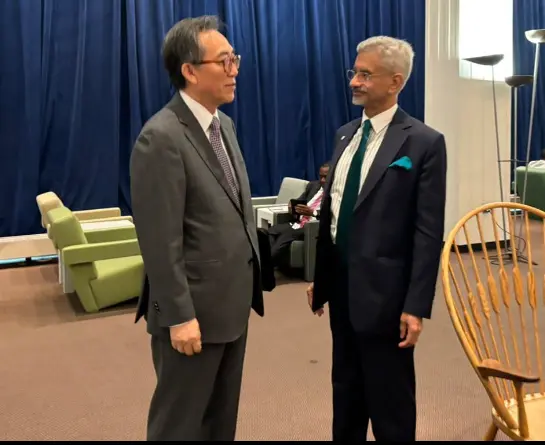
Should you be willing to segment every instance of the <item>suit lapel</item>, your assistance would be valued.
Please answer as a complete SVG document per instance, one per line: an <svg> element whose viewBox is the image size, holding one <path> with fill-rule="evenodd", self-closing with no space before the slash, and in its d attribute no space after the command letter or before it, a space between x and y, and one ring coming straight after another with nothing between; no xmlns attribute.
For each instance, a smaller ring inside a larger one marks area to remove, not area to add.
<svg viewBox="0 0 545 445"><path fill-rule="evenodd" d="M349 123L345 134L341 135L341 139L337 143L337 147L335 147L334 157L331 162L330 172L328 176L328 180L324 189L324 196L329 196L338 163L342 155L350 143L352 139L356 133L361 123L361 117Z"/></svg>
<svg viewBox="0 0 545 445"><path fill-rule="evenodd" d="M386 133L382 143L371 166L356 202L355 209L359 207L366 199L384 174L404 143L408 135L406 130L412 126L406 113L399 108L394 117Z"/></svg>
<svg viewBox="0 0 545 445"><path fill-rule="evenodd" d="M204 162L210 170L222 187L235 206L240 209L234 197L222 167L207 137L202 128L193 114L182 99L179 94L175 94L168 106L170 109L174 111L181 123L187 127L186 136ZM222 127L222 134L225 144L228 145L225 137L225 133ZM233 158L231 156L231 162L235 165ZM237 170L236 175L240 177Z"/></svg>

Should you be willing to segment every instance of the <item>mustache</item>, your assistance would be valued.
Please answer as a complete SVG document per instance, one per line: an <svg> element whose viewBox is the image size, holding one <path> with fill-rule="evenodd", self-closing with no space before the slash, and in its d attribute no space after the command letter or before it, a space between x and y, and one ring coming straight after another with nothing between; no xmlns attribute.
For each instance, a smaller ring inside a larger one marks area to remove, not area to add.
<svg viewBox="0 0 545 445"><path fill-rule="evenodd" d="M352 92L355 93L357 92L362 93L367 93L367 89L362 87L358 87L360 88L352 88Z"/></svg>

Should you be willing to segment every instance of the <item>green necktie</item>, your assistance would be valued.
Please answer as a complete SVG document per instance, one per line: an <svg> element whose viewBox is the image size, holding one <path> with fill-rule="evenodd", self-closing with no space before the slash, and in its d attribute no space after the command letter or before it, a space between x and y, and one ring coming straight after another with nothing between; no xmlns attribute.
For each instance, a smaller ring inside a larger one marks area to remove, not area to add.
<svg viewBox="0 0 545 445"><path fill-rule="evenodd" d="M336 237L336 244L344 260L348 259L348 237L354 209L360 189L361 172L365 152L370 133L372 127L369 119L364 121L361 140L358 148L352 159L349 169L343 193L339 215L337 222Z"/></svg>

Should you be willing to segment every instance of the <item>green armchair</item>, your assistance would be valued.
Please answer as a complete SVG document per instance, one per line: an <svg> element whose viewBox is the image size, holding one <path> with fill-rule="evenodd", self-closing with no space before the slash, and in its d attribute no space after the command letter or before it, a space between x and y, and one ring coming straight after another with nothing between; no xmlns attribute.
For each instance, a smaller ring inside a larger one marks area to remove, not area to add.
<svg viewBox="0 0 545 445"><path fill-rule="evenodd" d="M525 202L522 204L526 204L541 210L545 210L545 169L540 168L528 167L528 178ZM526 168L524 165L516 168L516 175L515 177L518 197L520 197L522 202L524 183Z"/></svg>
<svg viewBox="0 0 545 445"><path fill-rule="evenodd" d="M129 300L139 296L144 277L144 267L134 227L103 230L84 233L79 221L73 213L64 206L50 210L47 214L50 225L50 235L60 252L63 261L70 273L75 291L85 311L91 313Z"/></svg>

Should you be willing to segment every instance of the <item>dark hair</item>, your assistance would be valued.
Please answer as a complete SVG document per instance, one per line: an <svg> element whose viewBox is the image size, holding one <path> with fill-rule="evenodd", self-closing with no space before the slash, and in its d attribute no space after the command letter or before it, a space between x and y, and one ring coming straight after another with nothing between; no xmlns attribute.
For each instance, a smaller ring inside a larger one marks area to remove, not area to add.
<svg viewBox="0 0 545 445"><path fill-rule="evenodd" d="M320 169L325 168L330 168L330 164L327 162L323 164L322 164L320 168Z"/></svg>
<svg viewBox="0 0 545 445"><path fill-rule="evenodd" d="M169 75L172 85L178 89L183 89L186 85L186 80L181 72L181 66L185 63L197 63L201 61L203 57L203 50L200 45L199 38L200 33L207 31L217 30L219 31L221 24L219 20L216 16L202 16L194 18L186 18L176 23L168 32L165 37L162 48L162 54L165 67Z"/></svg>

